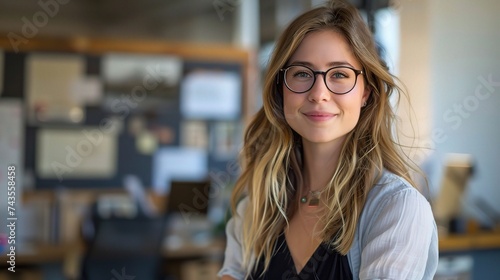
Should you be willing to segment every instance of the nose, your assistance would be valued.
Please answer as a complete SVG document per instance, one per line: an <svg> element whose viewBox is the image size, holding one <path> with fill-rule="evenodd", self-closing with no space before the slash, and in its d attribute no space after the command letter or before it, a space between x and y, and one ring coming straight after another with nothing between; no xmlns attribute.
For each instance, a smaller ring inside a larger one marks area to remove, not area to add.
<svg viewBox="0 0 500 280"><path fill-rule="evenodd" d="M317 103L329 101L331 97L331 93L327 87L324 80L324 73L314 73L316 74L316 78L315 82L313 86L309 91L308 96L308 101L313 102Z"/></svg>

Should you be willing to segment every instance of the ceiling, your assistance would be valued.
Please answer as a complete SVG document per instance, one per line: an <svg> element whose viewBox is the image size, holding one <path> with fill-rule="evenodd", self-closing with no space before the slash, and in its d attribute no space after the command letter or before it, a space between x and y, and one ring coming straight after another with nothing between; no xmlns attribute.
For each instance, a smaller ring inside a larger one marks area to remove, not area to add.
<svg viewBox="0 0 500 280"><path fill-rule="evenodd" d="M0 33L6 34L12 32L24 37L33 36L56 36L61 37L76 36L161 39L176 41L193 41L227 43L233 42L237 13L237 7L244 0L143 0L139 1L109 0L46 0L36 1L20 0L16 1L8 0L0 0ZM278 29L276 22L276 6L280 6L280 11L288 5L297 11L297 4L303 8L311 7L313 0L259 0L259 9L260 43L273 41ZM387 4L387 0L370 1L366 0L351 0L355 5L360 6L364 3L369 3L375 7ZM45 7L39 3L48 3Z"/></svg>
<svg viewBox="0 0 500 280"><path fill-rule="evenodd" d="M0 0L0 33L5 34L11 32L21 35L34 31L28 27L31 23L35 27L37 36L84 36L142 38L156 38L179 41L187 41L196 40L200 41L231 42L233 35L235 23L237 2L242 0L148 0L134 1L112 0L91 0L85 1L71 0L20 1ZM264 33L269 35L273 29L272 25L274 14L274 1L267 1L261 0L261 19ZM52 3L46 7L42 7L39 2Z"/></svg>

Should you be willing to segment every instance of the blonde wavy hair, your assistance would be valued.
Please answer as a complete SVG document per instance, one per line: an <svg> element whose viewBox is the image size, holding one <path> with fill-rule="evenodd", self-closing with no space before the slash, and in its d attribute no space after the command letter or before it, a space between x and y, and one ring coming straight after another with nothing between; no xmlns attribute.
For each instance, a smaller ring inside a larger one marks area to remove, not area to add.
<svg viewBox="0 0 500 280"><path fill-rule="evenodd" d="M264 259L264 271L268 268L276 240L284 230L297 207L302 185L302 161L301 138L287 123L284 116L282 91L283 85L279 70L287 66L288 61L308 33L323 30L331 30L342 34L350 45L354 55L360 62L365 73L365 83L371 92L367 104L362 110L356 127L348 134L341 150L339 162L334 173L326 190L326 205L330 211L326 211L321 218L325 225L321 232L322 241L330 243L341 254L347 254L353 242L357 223L368 193L372 187L379 179L384 169L402 177L412 183L409 173L411 166L395 141L393 135L395 114L390 104L391 95L404 93L379 57L372 35L356 8L346 2L336 0L323 7L316 8L305 13L294 20L281 35L277 42L269 64L263 90L263 106L255 116L247 128L244 138L244 144L241 156L242 173L235 185L232 196L232 209L234 214L238 203L245 195L250 200L242 218L242 241L243 263L249 274L252 267L256 267L256 260Z"/></svg>

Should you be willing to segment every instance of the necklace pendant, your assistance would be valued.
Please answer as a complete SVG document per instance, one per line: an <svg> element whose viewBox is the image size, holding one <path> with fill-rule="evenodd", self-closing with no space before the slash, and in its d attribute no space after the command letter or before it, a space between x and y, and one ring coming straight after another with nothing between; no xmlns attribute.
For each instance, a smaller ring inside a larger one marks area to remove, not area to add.
<svg viewBox="0 0 500 280"><path fill-rule="evenodd" d="M300 202L302 203L306 203L307 201L307 196L303 196L302 198L301 196Z"/></svg>
<svg viewBox="0 0 500 280"><path fill-rule="evenodd" d="M310 200L309 198L309 202L308 206L311 207L317 207L319 205L320 199L320 192L310 192L311 196Z"/></svg>
<svg viewBox="0 0 500 280"><path fill-rule="evenodd" d="M316 198L314 197L310 199L309 202L308 206L311 207L317 207L319 204L319 198Z"/></svg>

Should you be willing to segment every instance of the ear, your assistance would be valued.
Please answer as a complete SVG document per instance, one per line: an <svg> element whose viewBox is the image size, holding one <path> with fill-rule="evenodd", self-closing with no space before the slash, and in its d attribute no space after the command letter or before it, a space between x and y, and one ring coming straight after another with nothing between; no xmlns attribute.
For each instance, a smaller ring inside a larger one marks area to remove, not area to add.
<svg viewBox="0 0 500 280"><path fill-rule="evenodd" d="M371 92L371 88L367 86L365 86L365 88L363 92L362 99L361 107L365 107L365 105L367 102L370 96Z"/></svg>

